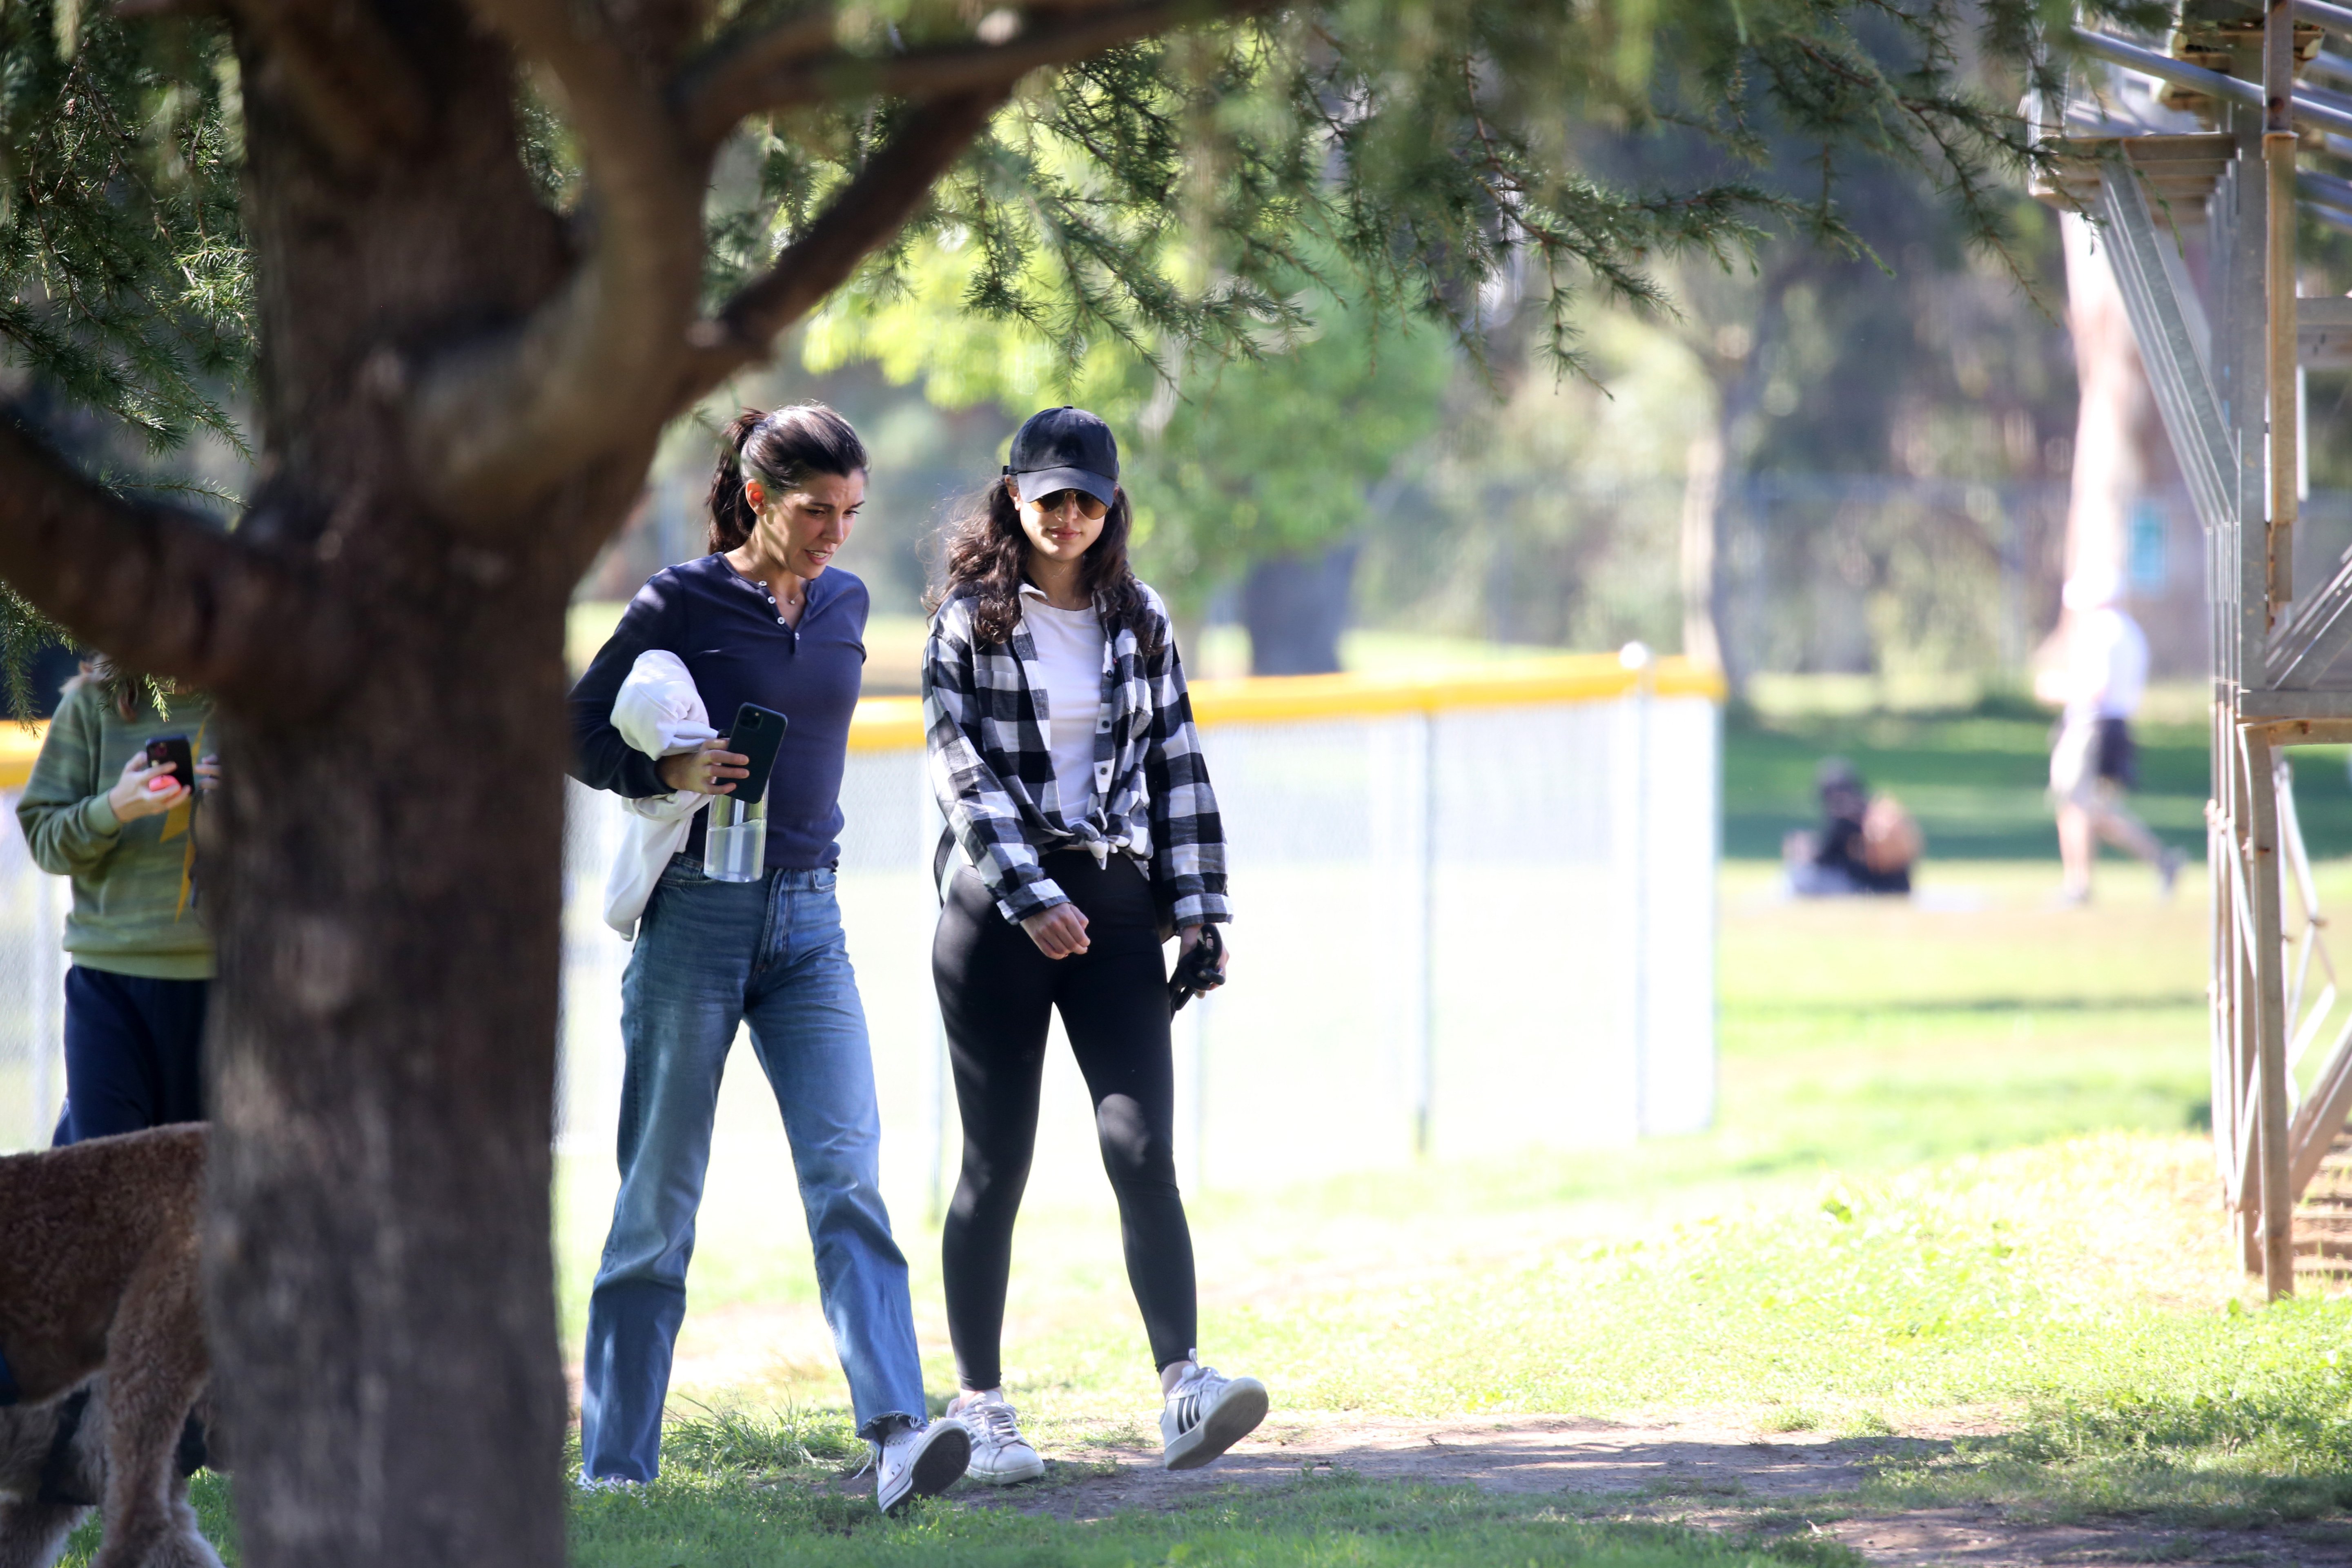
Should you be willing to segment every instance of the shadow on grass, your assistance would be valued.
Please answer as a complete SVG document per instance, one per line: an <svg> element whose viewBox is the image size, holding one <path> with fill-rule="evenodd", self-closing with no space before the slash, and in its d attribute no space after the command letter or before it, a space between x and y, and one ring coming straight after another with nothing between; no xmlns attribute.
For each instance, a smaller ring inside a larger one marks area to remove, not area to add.
<svg viewBox="0 0 2352 1568"><path fill-rule="evenodd" d="M2208 999L2200 990L2168 994L2136 994L2126 996L1979 996L1937 998L1897 997L1882 1001L1823 1000L1812 997L1780 999L1742 998L1725 1005L1725 1011L1740 1018L1766 1020L1782 1017L1801 1019L1809 1023L1849 1018L1922 1015L1937 1016L2099 1014L2125 1017L2150 1011L2189 1009L2203 1013Z"/></svg>
<svg viewBox="0 0 2352 1568"><path fill-rule="evenodd" d="M2043 1525L2076 1524L2101 1518L2139 1517L2179 1529L2237 1530L2321 1520L2352 1507L2352 1474L2280 1473L2232 1455L2149 1453L2083 1457L2053 1460L2037 1457L2030 1441L1987 1439L1956 1443L1951 1452L1929 1461L1891 1463L1879 1469L1854 1496L1856 1506L1891 1512L1959 1507L1993 1509L2016 1522Z"/></svg>

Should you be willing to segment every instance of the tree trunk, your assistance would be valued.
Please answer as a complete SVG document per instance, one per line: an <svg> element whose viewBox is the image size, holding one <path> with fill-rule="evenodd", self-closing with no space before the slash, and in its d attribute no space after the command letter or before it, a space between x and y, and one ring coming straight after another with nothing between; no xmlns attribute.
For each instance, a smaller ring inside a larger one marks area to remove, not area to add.
<svg viewBox="0 0 2352 1568"><path fill-rule="evenodd" d="M1297 675L1337 672L1340 668L1338 642L1350 616L1352 575L1360 545L1350 541L1318 555L1273 557L1257 562L1242 587L1242 615L1251 638L1251 668L1254 675Z"/></svg>
<svg viewBox="0 0 2352 1568"><path fill-rule="evenodd" d="M1710 658L1722 672L1730 700L1741 700L1750 667L1731 623L1731 586L1725 562L1727 500L1739 485L1758 434L1755 429L1778 334L1785 323L1786 291L1804 274L1804 262L1783 257L1757 278L1752 298L1743 293L1734 310L1746 320L1726 323L1709 341L1693 345L1714 394L1710 421L1693 439L1685 453L1685 478L1679 544L1685 654L1696 659Z"/></svg>
<svg viewBox="0 0 2352 1568"><path fill-rule="evenodd" d="M443 0L421 0L399 16L413 59L430 60L431 130L379 159L331 158L298 124L269 58L247 55L247 206L261 292L261 482L239 537L316 569L365 652L356 678L320 711L277 712L262 693L224 699L225 789L201 876L221 962L209 1047L216 1121L206 1262L217 1389L238 1465L236 1498L244 1560L254 1568L446 1564L552 1568L563 1560L560 1456L565 1422L549 1227L562 821L563 604L589 551L619 519L651 449L617 450L534 518L488 536L442 521L422 497L386 334L467 331L526 310L561 283L569 253L560 224L536 203L513 149L510 56Z"/></svg>
<svg viewBox="0 0 2352 1568"><path fill-rule="evenodd" d="M1719 421L1712 418L1693 438L1686 451L1685 483L1681 517L1679 565L1682 605L1682 653L1694 663L1722 670L1727 668L1720 626L1719 542L1718 536L1726 441Z"/></svg>
<svg viewBox="0 0 2352 1568"><path fill-rule="evenodd" d="M216 1128L208 1259L217 1383L238 1464L236 1498L245 1562L250 1564L556 1564L563 1558L559 1465L566 1413L556 1329L549 1218L562 815L561 595L482 595L381 644L383 677L353 690L325 721L291 731L232 718L226 727L227 851L209 862L205 901L219 941L221 978L211 1035Z"/></svg>

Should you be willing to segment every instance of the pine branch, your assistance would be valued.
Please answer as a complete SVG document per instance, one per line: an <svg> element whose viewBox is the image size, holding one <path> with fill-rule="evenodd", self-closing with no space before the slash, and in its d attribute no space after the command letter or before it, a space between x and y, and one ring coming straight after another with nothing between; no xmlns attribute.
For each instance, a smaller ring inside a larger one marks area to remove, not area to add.
<svg viewBox="0 0 2352 1568"><path fill-rule="evenodd" d="M803 17L782 25L768 35L737 43L730 56L709 58L681 78L673 96L688 132L698 143L714 145L747 115L817 103L889 96L921 102L952 96L1009 90L1022 77L1037 68L1090 56L1192 23L1266 8L1274 0L1131 0L1126 5L1098 0L1072 0L1050 10L1033 7L1005 39L914 47L879 58L818 46L830 41L830 19Z"/></svg>
<svg viewBox="0 0 2352 1568"><path fill-rule="evenodd" d="M910 112L898 131L794 242L786 247L765 273L739 290L711 321L699 324L681 405L712 389L738 370L765 358L775 337L810 312L877 248L893 240L930 192L934 183L971 145L1007 95L1009 83L988 90L944 98Z"/></svg>

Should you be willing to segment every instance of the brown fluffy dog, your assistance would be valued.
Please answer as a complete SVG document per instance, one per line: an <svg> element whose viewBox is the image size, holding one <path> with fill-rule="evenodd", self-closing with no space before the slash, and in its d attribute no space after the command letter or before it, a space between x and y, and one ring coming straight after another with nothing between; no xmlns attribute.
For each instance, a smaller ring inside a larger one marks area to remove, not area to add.
<svg viewBox="0 0 2352 1568"><path fill-rule="evenodd" d="M92 1496L102 1496L105 1542L91 1568L219 1568L218 1559L196 1531L177 1459L184 1430L209 1376L201 1321L198 1240L206 1138L203 1126L175 1126L78 1144L66 1149L0 1158L0 1399L14 1383L14 1405L0 1406L0 1568L48 1568ZM75 1429L73 1399L90 1387Z"/></svg>

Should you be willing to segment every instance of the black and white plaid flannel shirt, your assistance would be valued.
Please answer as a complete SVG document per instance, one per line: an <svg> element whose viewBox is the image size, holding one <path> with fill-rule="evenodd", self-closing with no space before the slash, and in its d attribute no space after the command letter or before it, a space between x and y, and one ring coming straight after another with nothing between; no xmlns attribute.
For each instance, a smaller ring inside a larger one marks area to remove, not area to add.
<svg viewBox="0 0 2352 1568"><path fill-rule="evenodd" d="M1179 926L1229 920L1223 833L1165 607L1148 587L1146 598L1159 626L1159 652L1147 659L1129 628L1107 638L1092 791L1076 812L1060 798L1047 738L1048 703L1035 648L1024 624L1016 626L1008 644L975 647L972 596L950 595L932 617L922 685L930 783L953 835L1011 922L1069 900L1040 864L1045 852L1077 847L1127 854L1146 868L1158 901Z"/></svg>

